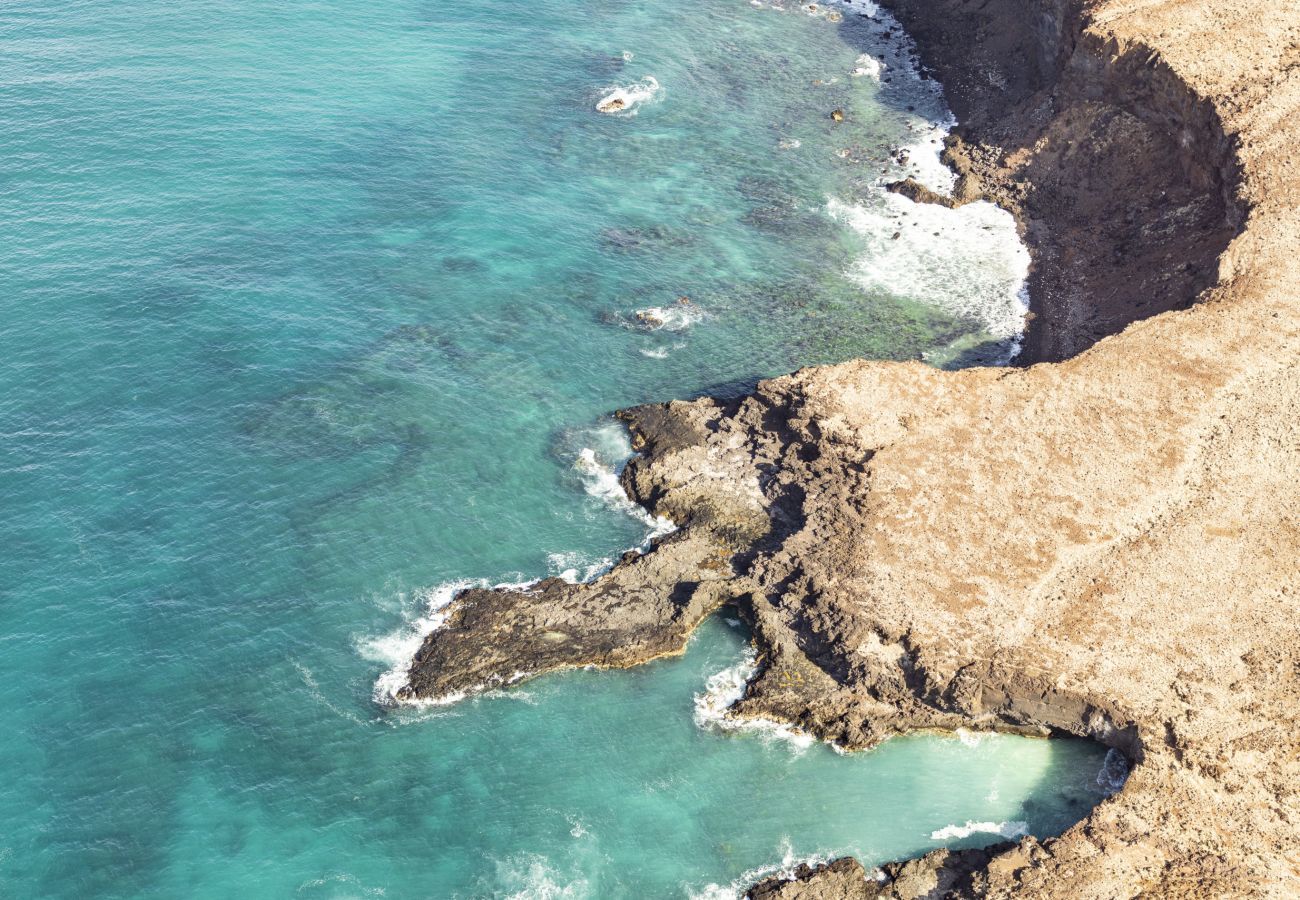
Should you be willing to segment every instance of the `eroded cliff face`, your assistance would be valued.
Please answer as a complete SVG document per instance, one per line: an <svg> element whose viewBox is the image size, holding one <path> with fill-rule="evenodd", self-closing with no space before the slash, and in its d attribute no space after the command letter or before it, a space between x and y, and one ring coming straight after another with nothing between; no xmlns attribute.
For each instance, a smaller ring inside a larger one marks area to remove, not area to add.
<svg viewBox="0 0 1300 900"><path fill-rule="evenodd" d="M1236 159L1213 104L1168 65L1159 48L1137 36L1082 27L1098 15L1097 4L1011 0L990 3L967 0L886 0L934 63L960 125L949 142L947 160L960 174L958 200L989 198L1015 213L1036 263L1028 285L1035 309L1020 363L1065 360L1137 320L1189 305L1218 278L1217 259L1242 226L1244 210L1234 192L1240 179Z"/></svg>
<svg viewBox="0 0 1300 900"><path fill-rule="evenodd" d="M585 662L623 666L680 649L695 622L720 603L735 603L752 622L764 665L736 712L787 719L857 749L913 728L968 726L1088 735L1122 750L1135 765L1125 787L1059 839L1023 841L984 860L897 865L858 892L848 863L761 896L1010 896L1086 897L1300 895L1300 270L1300 159L1292 140L1300 107L1300 2L891 0L949 89L965 125L950 149L966 196L989 195L1018 213L1035 256L1033 356L1055 364L942 372L921 365L856 361L773 379L738 401L696 400L626 411L640 454L623 475L629 494L682 529L593 584L467 594L415 660L408 696L431 696Z"/></svg>

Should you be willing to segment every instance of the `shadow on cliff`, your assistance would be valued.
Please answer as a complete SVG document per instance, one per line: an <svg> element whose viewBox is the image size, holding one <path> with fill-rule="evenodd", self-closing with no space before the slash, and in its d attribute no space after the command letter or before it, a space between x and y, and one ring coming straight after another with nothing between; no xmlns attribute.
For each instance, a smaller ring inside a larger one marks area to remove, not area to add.
<svg viewBox="0 0 1300 900"><path fill-rule="evenodd" d="M1137 46L1102 65L1098 48L1081 44L1082 18L1077 0L972 4L963 0L881 0L915 40L929 68L921 67L922 78L937 77L958 124L948 142L944 160L959 173L957 200L988 199L1013 212L1034 261L1028 284L1034 312L1018 364L1064 360L1136 321L1168 311L1188 308L1218 280L1218 259L1242 227L1244 218L1236 201L1237 164L1212 108L1188 92L1178 76ZM850 12L840 26L842 39L857 50L876 56L907 39L896 27ZM878 101L899 110L914 111L916 86L909 76L884 73Z"/></svg>

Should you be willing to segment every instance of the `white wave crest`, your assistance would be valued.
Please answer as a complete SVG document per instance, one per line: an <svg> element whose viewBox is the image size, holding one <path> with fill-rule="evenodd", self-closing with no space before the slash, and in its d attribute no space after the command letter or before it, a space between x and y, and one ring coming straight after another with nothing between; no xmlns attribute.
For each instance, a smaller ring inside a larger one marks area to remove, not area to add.
<svg viewBox="0 0 1300 900"><path fill-rule="evenodd" d="M680 303L670 306L656 306L637 310L634 315L634 325L647 330L677 332L685 331L705 317L703 311L694 305L687 303Z"/></svg>
<svg viewBox="0 0 1300 900"><path fill-rule="evenodd" d="M869 54L864 53L857 58L855 68L849 73L853 77L867 77L879 82L883 68L882 62Z"/></svg>
<svg viewBox="0 0 1300 900"><path fill-rule="evenodd" d="M1019 240L1012 215L984 200L954 209L914 201L890 192L880 201L852 205L833 198L828 201L828 213L863 237L866 251L846 273L866 291L893 295L937 306L952 315L975 321L993 338L1007 342L1007 359L1014 355L1023 332L1028 305L1025 285L1030 263L1028 251Z"/></svg>
<svg viewBox="0 0 1300 900"><path fill-rule="evenodd" d="M628 497L620 481L622 470L633 453L626 429L620 423L611 420L585 432L585 444L579 448L573 467L580 476L585 492L617 510L633 517L645 524L648 532L641 548L647 547L650 542L675 530L675 524L667 518L652 515Z"/></svg>
<svg viewBox="0 0 1300 900"><path fill-rule="evenodd" d="M629 117L637 115L641 106L661 99L662 87L654 76L648 75L638 81L628 85L608 87L594 108L603 114Z"/></svg>
<svg viewBox="0 0 1300 900"><path fill-rule="evenodd" d="M590 896L587 880L579 878L565 878L545 856L533 853L523 853L496 864L496 879L500 887L491 895L515 900L578 900Z"/></svg>
<svg viewBox="0 0 1300 900"><path fill-rule="evenodd" d="M730 883L725 885L710 883L699 889L686 888L687 896L692 900L741 900L756 882L773 876L791 881L795 876L795 870L801 865L815 866L829 862L836 854L818 852L810 855L796 856L788 838L783 838L780 845L781 859L779 863L752 868L743 873Z"/></svg>
<svg viewBox="0 0 1300 900"><path fill-rule="evenodd" d="M424 613L395 631L383 636L366 638L359 642L358 649L363 658L388 665L389 669L376 680L373 692L375 701L386 706L398 703L397 692L407 684L407 674L413 658L428 635L445 623L447 616L446 608L460 591L472 587L486 587L485 581L463 580L441 584L418 594L424 605ZM455 700L450 698L441 698L437 701L430 701L428 705L444 705Z"/></svg>
<svg viewBox="0 0 1300 900"><path fill-rule="evenodd" d="M974 731L964 728L960 728L955 729L954 735L964 746L973 748L978 747L994 736L992 732L984 731Z"/></svg>
<svg viewBox="0 0 1300 900"><path fill-rule="evenodd" d="M755 651L747 646L743 657L738 663L707 678L704 692L694 695L694 721L701 729L714 729L729 732L742 732L755 734L767 740L779 740L789 744L800 754L817 741L813 736L795 726L766 719L736 716L730 711L732 706L743 697L746 687L757 671L757 659Z"/></svg>
<svg viewBox="0 0 1300 900"><path fill-rule="evenodd" d="M967 821L964 825L948 825L931 833L930 838L937 841L948 841L961 840L980 833L994 834L1007 839L1019 838L1028 834L1029 829L1027 821L1017 821L990 822L986 821L982 822Z"/></svg>
<svg viewBox="0 0 1300 900"><path fill-rule="evenodd" d="M614 559L606 558L592 561L580 554L571 552L548 553L548 572L553 577L558 577L572 584L590 582L611 569L614 563Z"/></svg>

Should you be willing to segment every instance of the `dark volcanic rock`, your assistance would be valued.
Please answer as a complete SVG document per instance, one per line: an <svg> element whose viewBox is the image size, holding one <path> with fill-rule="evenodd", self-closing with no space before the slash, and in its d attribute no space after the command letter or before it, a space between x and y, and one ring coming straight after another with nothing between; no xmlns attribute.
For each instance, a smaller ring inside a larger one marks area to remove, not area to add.
<svg viewBox="0 0 1300 900"><path fill-rule="evenodd" d="M505 684L556 669L589 665L623 667L681 651L699 620L731 599L725 585L730 575L729 554L700 535L682 533L663 538L647 555L631 553L611 572L589 584L571 584L553 577L526 589L477 589L465 591L453 599L446 624L428 636L413 660L408 684L399 692L398 700L437 699Z"/></svg>

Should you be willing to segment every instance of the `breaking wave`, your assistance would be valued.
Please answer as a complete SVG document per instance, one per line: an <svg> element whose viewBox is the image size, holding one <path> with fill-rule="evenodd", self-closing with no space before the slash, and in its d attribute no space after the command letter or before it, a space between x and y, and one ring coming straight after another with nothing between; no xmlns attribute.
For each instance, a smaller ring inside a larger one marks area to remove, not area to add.
<svg viewBox="0 0 1300 900"><path fill-rule="evenodd" d="M641 106L650 102L656 101L661 97L662 89L655 76L648 75L638 81L628 85L608 87L594 108L598 111L608 115L629 117L637 115Z"/></svg>
<svg viewBox="0 0 1300 900"><path fill-rule="evenodd" d="M1029 827L1026 821L1015 820L999 822L978 822L968 821L963 825L948 825L931 833L930 838L937 841L951 841L962 840L981 833L994 834L1006 839L1020 838L1028 834Z"/></svg>
<svg viewBox="0 0 1300 900"><path fill-rule="evenodd" d="M1019 240L1012 215L990 203L982 201L951 209L934 204L920 203L890 192L879 202L853 205L833 198L828 201L828 213L861 235L866 249L846 274L869 293L881 293L935 305L952 315L974 321L994 339L1005 341L1008 360L1016 352L1028 309L1025 284L1030 266L1029 252Z"/></svg>
<svg viewBox="0 0 1300 900"><path fill-rule="evenodd" d="M623 488L620 479L623 469L634 454L626 429L618 422L611 419L575 435L578 446L573 466L587 494L600 500L611 508L628 515L642 522L647 527L647 535L641 546L646 547L653 540L672 532L676 526L667 518L652 515L629 498Z"/></svg>
<svg viewBox="0 0 1300 900"><path fill-rule="evenodd" d="M358 650L364 659L385 664L389 667L375 682L372 695L376 702L385 705L398 704L397 693L407 682L407 673L414 656L427 636L446 622L447 614L446 608L460 591L472 587L487 587L487 582L463 580L445 583L421 592L417 595L423 604L423 613L403 627L386 635L360 640ZM445 705L461 697L434 700L435 705Z"/></svg>
<svg viewBox="0 0 1300 900"><path fill-rule="evenodd" d="M802 752L817 742L813 736L795 726L766 719L737 716L730 711L732 706L743 697L747 685L757 671L757 656L752 647L747 647L743 657L738 663L709 677L705 686L705 691L694 696L694 721L699 728L725 731L753 733L765 739L787 742L798 752Z"/></svg>
<svg viewBox="0 0 1300 900"><path fill-rule="evenodd" d="M518 855L495 864L497 888L491 895L509 900L577 900L591 896L586 879L565 877L544 855L531 853Z"/></svg>
<svg viewBox="0 0 1300 900"><path fill-rule="evenodd" d="M756 882L774 876L789 880L795 878L795 869L804 864L814 866L826 863L833 859L835 854L817 852L810 855L796 856L788 838L784 838L781 843L781 859L779 863L749 869L728 884L710 883L699 889L687 888L686 893L690 900L741 900Z"/></svg>
<svg viewBox="0 0 1300 900"><path fill-rule="evenodd" d="M388 668L375 681L372 693L373 701L386 706L400 705L425 707L450 705L464 699L465 693L459 692L442 697L417 700L399 700L398 693L405 685L412 660L427 636L446 623L451 603L460 592L473 587L523 590L537 583L537 579L492 584L484 579L465 579L444 583L416 594L415 598L419 612L402 627L386 635L361 639L357 643L358 652L364 659L385 664ZM614 509L638 519L645 527L645 537L637 549L645 550L655 540L675 530L675 524L669 519L652 515L628 498L620 483L620 474L633 453L626 429L613 419L577 433L582 446L578 447L573 465L586 493ZM548 575L574 583L594 580L612 568L614 560L610 558L591 560L574 553L550 553L548 557ZM509 684L525 676L520 672Z"/></svg>

